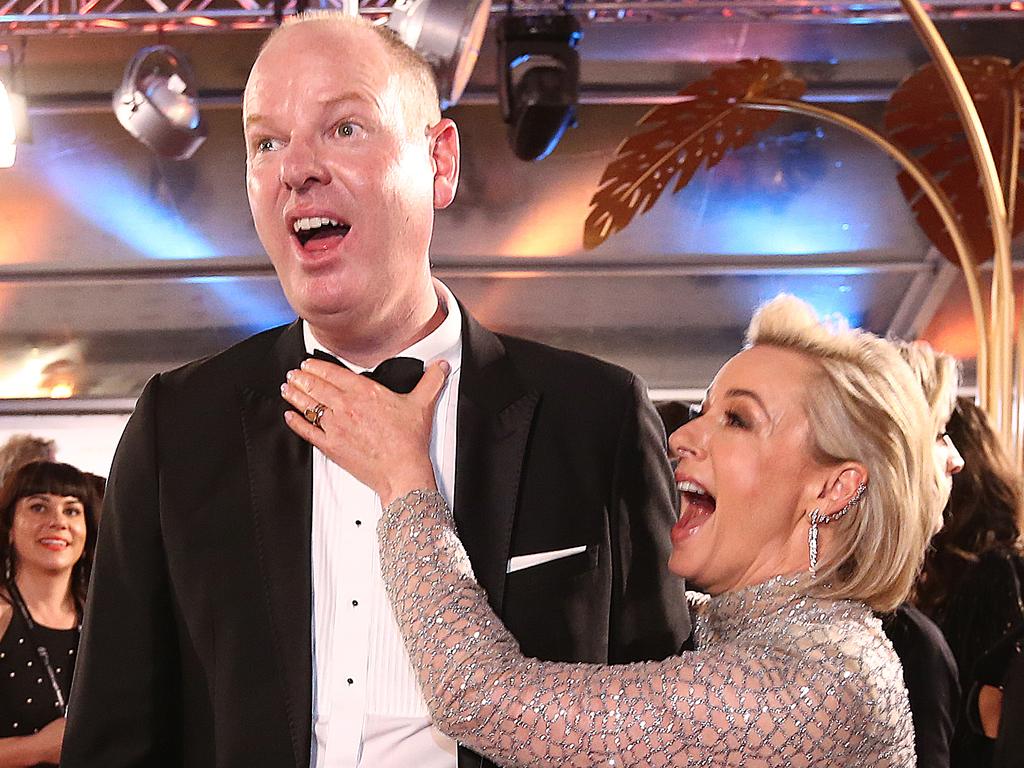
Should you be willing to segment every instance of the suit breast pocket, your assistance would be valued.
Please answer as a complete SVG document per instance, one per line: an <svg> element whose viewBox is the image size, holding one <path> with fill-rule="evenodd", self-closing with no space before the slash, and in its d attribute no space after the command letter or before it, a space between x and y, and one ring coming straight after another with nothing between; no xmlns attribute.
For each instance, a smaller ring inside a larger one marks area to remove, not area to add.
<svg viewBox="0 0 1024 768"><path fill-rule="evenodd" d="M578 660L603 661L607 659L608 621L611 582L607 567L608 559L600 545L591 544L584 551L507 573L502 610L502 619L519 642L522 652L528 656L551 660Z"/></svg>
<svg viewBox="0 0 1024 768"><path fill-rule="evenodd" d="M562 583L592 571L596 568L598 563L599 549L597 545L588 545L580 551L572 551L580 548L576 547L545 553L515 556L509 560L508 587L527 588L531 585L538 584Z"/></svg>

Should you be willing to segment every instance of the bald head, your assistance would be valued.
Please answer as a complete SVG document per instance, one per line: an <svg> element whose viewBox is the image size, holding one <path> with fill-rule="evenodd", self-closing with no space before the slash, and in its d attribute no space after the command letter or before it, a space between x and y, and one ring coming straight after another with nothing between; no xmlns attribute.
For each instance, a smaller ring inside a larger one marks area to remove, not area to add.
<svg viewBox="0 0 1024 768"><path fill-rule="evenodd" d="M407 124L414 129L435 125L441 118L436 80L431 66L421 55L404 43L394 31L382 25L372 23L365 18L331 10L314 10L285 18L281 26L274 30L263 44L246 86L245 99L248 101L261 60L268 54L282 47L291 55L300 56L312 46L327 45L332 53L336 53L339 68L351 55L364 55L362 45L368 44L385 58L384 64L397 79Z"/></svg>

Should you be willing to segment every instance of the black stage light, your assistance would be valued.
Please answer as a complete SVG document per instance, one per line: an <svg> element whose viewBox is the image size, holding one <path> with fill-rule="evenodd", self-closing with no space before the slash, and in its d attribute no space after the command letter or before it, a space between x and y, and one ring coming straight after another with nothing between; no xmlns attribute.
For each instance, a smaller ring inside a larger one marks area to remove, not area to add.
<svg viewBox="0 0 1024 768"><path fill-rule="evenodd" d="M541 160L553 150L569 125L574 123L579 81L579 55L575 47L582 36L578 21L570 13L553 15L507 15L498 24L498 73L499 97L504 121L508 124L510 141L514 154L522 160Z"/></svg>
<svg viewBox="0 0 1024 768"><path fill-rule="evenodd" d="M119 121L128 132L158 155L180 160L189 158L205 140L207 132L200 115L194 74L185 56L169 46L159 45L145 48L137 52L127 66L121 86L115 91L112 101L115 113Z"/></svg>

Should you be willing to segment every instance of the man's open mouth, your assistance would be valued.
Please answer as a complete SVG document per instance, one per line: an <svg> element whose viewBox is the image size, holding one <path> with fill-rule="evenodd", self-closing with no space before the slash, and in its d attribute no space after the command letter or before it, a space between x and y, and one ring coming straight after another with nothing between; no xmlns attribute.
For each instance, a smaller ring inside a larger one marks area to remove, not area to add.
<svg viewBox="0 0 1024 768"><path fill-rule="evenodd" d="M312 241L332 237L343 237L348 234L351 226L331 218L319 217L304 217L295 220L292 225L293 233L303 247Z"/></svg>

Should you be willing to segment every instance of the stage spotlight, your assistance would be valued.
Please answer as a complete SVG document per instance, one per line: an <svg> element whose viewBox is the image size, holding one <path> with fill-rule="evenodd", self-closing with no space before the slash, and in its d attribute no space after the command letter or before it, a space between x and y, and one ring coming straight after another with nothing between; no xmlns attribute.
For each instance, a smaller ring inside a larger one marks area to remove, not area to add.
<svg viewBox="0 0 1024 768"><path fill-rule="evenodd" d="M523 160L541 160L553 150L569 125L574 123L579 81L579 55L575 47L582 36L579 24L573 15L565 13L556 15L506 15L500 23L498 30L498 74L499 98L504 121L508 124L510 142L515 155Z"/></svg>
<svg viewBox="0 0 1024 768"><path fill-rule="evenodd" d="M387 25L397 33L405 43L416 50L431 64L436 76L442 110L453 106L462 95L474 67L490 14L491 0L411 0L397 3L388 18Z"/></svg>
<svg viewBox="0 0 1024 768"><path fill-rule="evenodd" d="M16 135L14 115L10 96L4 84L0 81L0 168L9 168L13 166L16 158Z"/></svg>
<svg viewBox="0 0 1024 768"><path fill-rule="evenodd" d="M15 162L18 144L32 141L25 97L6 87L4 83L0 80L0 168L11 168Z"/></svg>
<svg viewBox="0 0 1024 768"><path fill-rule="evenodd" d="M207 132L199 113L194 74L185 56L169 46L159 45L145 48L139 51L128 64L121 85L114 93L112 102L117 119L128 132L158 155L179 160L190 158L206 138Z"/></svg>

